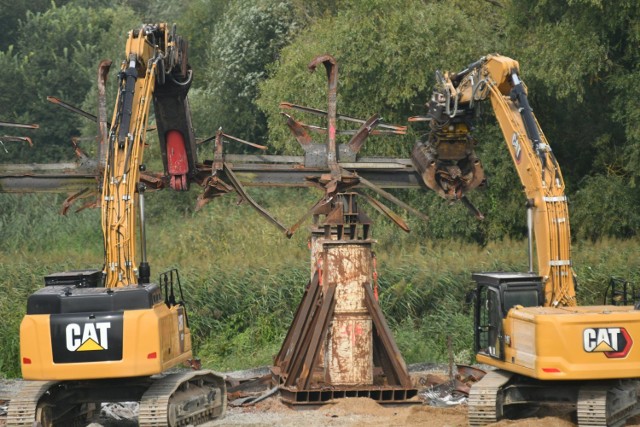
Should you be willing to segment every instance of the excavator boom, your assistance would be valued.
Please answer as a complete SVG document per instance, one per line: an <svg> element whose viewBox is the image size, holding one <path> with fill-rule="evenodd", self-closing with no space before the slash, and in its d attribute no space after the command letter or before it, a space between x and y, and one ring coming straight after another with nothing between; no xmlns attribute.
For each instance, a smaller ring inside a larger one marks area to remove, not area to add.
<svg viewBox="0 0 640 427"><path fill-rule="evenodd" d="M156 120L165 171L171 187L177 190L188 190L188 176L195 174L196 162L195 137L193 133L187 95L192 79L192 72L187 63L187 42L175 33L175 26L170 28L165 24L153 24L130 32L126 45L126 58L118 75L119 91L108 137L106 167L103 176L101 201L102 213L102 226L105 244L105 258L106 288L149 282L148 264L144 258L139 269L136 263L136 207L138 195L143 195L145 188L139 181L140 170L144 169L143 156L151 104L155 105Z"/></svg>
<svg viewBox="0 0 640 427"><path fill-rule="evenodd" d="M485 184L482 166L474 151L477 142L471 135L475 106L488 99L501 129L508 150L526 194L530 234L530 271L525 273L488 272L473 274L477 286L475 313L475 348L478 361L497 368L472 387L469 399L469 419L471 425L482 425L494 422L520 408L548 404L564 403L575 405L579 425L617 425L640 410L638 403L640 369L636 362L640 356L640 348L633 343L640 338L640 312L631 306L577 306L575 279L571 258L569 217L564 183L558 163L527 99L527 89L520 78L518 61L499 55L487 55L458 73L436 73L438 84L428 105L429 113L425 120L432 126L429 133L414 149L412 159L427 185L449 201L463 199L466 193ZM533 265L532 234L537 255L537 272Z"/></svg>
<svg viewBox="0 0 640 427"><path fill-rule="evenodd" d="M527 89L519 77L519 63L513 59L498 55L487 55L457 74L438 73L438 85L428 105L431 130L426 141L418 144L414 150L413 161L421 171L425 182L443 197L454 200L462 199L467 192L485 184L484 172L474 149L477 143L471 134L472 120L475 107L481 102L489 99L527 197L527 208L531 208L539 274L544 278L545 306L575 306L575 288L570 249L570 228L564 182L560 169L551 148L539 126L527 99Z"/></svg>
<svg viewBox="0 0 640 427"><path fill-rule="evenodd" d="M154 103L167 179L175 190L187 190L187 178L195 172L195 145L186 95L193 76L187 62L186 43L168 24L153 24L131 31L127 41L125 58L118 76L119 90L110 128L101 144L105 149L100 201L105 250L104 270L64 272L47 276L44 287L28 297L27 312L20 327L20 348L24 386L9 406L8 426L30 426L37 422L44 427L77 424L101 402L140 401L139 424L143 426L174 426L205 422L223 416L226 408L226 386L223 378L209 370L167 372L188 364L193 357L187 313L177 270L162 274L159 283L151 283L149 267L146 258L144 223L144 185L140 181L151 104ZM140 265L136 265L136 223L140 220L142 259Z"/></svg>

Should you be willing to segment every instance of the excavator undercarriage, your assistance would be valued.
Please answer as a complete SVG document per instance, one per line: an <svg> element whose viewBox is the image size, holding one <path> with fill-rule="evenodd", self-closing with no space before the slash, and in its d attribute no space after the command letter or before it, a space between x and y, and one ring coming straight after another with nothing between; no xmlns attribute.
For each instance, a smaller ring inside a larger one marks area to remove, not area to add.
<svg viewBox="0 0 640 427"><path fill-rule="evenodd" d="M103 287L99 269L50 274L45 279L46 286L31 295L27 302L27 313L21 325L21 334L33 338L21 341L21 353L24 379L21 388L10 401L7 417L7 426L32 426L34 420L43 426L84 426L103 402L139 402L139 426L169 426L196 425L224 416L227 401L224 377L208 370L189 370L181 368L190 362L191 340L187 314L177 271L172 270L160 276L161 286L153 283L107 288Z"/></svg>
<svg viewBox="0 0 640 427"><path fill-rule="evenodd" d="M174 426L197 425L218 418L224 414L227 402L224 378L211 371L205 370L198 371L184 370L147 377L95 380L71 381L25 381L10 403L7 416L7 426L11 427L16 426L32 427L35 419L42 427L63 426L85 426L96 410L100 411L100 403L109 402L139 402L139 411L138 422L140 426Z"/></svg>
<svg viewBox="0 0 640 427"><path fill-rule="evenodd" d="M497 422L501 419L519 417L543 406L558 405L568 406L576 410L578 426L624 426L627 419L640 413L640 404L638 400L640 389L640 379L601 381L575 381L559 382L541 381L519 375L503 370L495 370L488 373L471 388L468 401L469 425L474 426L481 426Z"/></svg>

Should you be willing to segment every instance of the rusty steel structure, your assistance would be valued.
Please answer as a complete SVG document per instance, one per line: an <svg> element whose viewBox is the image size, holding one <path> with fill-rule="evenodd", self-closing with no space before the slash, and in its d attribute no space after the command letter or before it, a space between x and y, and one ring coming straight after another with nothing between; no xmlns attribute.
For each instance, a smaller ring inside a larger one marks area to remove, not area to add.
<svg viewBox="0 0 640 427"><path fill-rule="evenodd" d="M31 138L26 136L0 135L0 148L3 148L6 153L7 149L4 144L6 142L27 142L32 148L33 143ZM25 124L8 122L4 122L0 121L0 127L6 127L28 129L38 129L40 125L36 124Z"/></svg>
<svg viewBox="0 0 640 427"><path fill-rule="evenodd" d="M327 202L314 207L311 235L311 277L287 335L272 369L272 381L280 390L282 399L291 404L321 404L340 397L368 397L382 403L405 402L417 395L417 390L412 385L405 363L386 322L374 293L374 278L372 245L376 242L371 238L371 219L358 208L356 193L344 192L328 195Z"/></svg>
<svg viewBox="0 0 640 427"><path fill-rule="evenodd" d="M385 320L374 292L371 220L358 206L358 194L352 190L362 182L359 175L340 166L339 161L357 161L357 155L366 139L381 122L377 114L367 120L357 121L360 125L347 144L338 145L336 141L336 118L337 65L334 58L328 55L316 57L308 66L312 72L320 63L325 66L328 78L328 107L326 113L285 103L280 106L326 116L328 128L310 127L286 114L287 124L305 151L305 163L327 168L329 172L306 179L324 192L323 196L303 217L313 216L311 235L311 277L282 347L275 359L272 374L274 385L279 387L283 400L291 404L321 404L338 397L368 397L380 402L405 402L417 395L417 390L413 387L403 359ZM386 214L403 229L408 230L407 224L378 202L371 204ZM326 145L313 143L308 130L326 134ZM366 185L388 199L394 198L366 179ZM387 131L398 134L406 132L404 127L386 125ZM287 231L290 235L300 225L301 221Z"/></svg>
<svg viewBox="0 0 640 427"><path fill-rule="evenodd" d="M329 107L326 111L285 103L280 104L283 110L294 110L327 117L329 124L328 128L320 128L297 121L291 115L284 113L288 124L304 152L303 156L257 155L243 155L225 154L222 147L225 140L248 144L260 149L265 148L220 132L214 137L206 139L201 143L215 138L214 159L198 163L195 157L195 150L189 153L189 175L180 178L181 188L193 183L205 188L198 204L204 204L213 197L235 191L241 186L276 187L318 187L311 176L318 178L329 172L334 183L338 182L341 176L347 172L362 179L360 185L365 186L390 199L390 195L381 189L386 188L419 188L423 185L411 159L359 157L358 153L368 135L406 134L406 126L395 126L382 123L377 114L367 120L336 114L337 64L328 54L314 59L310 65L312 71L319 64L325 64L329 78ZM49 164L0 164L0 192L15 193L38 192L59 192L74 193L73 199L79 194L96 193L99 186L98 178L105 162L102 148L106 134L105 85L110 62L104 60L100 65L98 73L98 117L65 103L57 98L49 97L49 101L98 124L101 135L98 139L98 159L90 159L81 156L76 162ZM171 170L171 165L164 161L165 172L140 171L140 181L150 190L169 188L177 181ZM359 124L359 130L336 130L336 120ZM328 144L314 144L310 132L328 134ZM336 135L354 135L348 144L336 144ZM160 114L165 118L172 116L162 110ZM186 95L181 93L180 100L185 104ZM179 124L183 127L190 128L190 123ZM236 185L232 185L233 178L232 173L236 179Z"/></svg>
<svg viewBox="0 0 640 427"><path fill-rule="evenodd" d="M418 394L412 385L403 359L378 303L374 283L371 220L358 206L358 201L366 201L407 232L409 228L402 218L377 199L359 190L366 189L423 219L428 217L384 190L398 188L425 188L425 173L415 159L361 157L360 151L369 135L405 135L407 127L383 123L378 114L362 119L337 114L338 67L335 58L323 54L310 62L309 69L313 72L320 64L325 67L328 80L327 111L285 103L280 104L288 126L304 152L303 156L233 155L224 153L224 142L244 143L259 149L266 148L218 131L214 138L213 159L198 163L194 146L190 145L185 157L188 166L182 170L163 156L164 172L140 171L139 179L147 191L168 188L182 190L193 182L204 189L197 202L199 207L223 194L236 193L287 236L291 236L308 218L313 217L311 233L311 277L286 338L272 368L272 381L279 389L284 400L293 404L318 404L340 397L369 397L380 402L406 402ZM97 123L100 130L98 158L93 160L81 155L78 162L59 164L0 165L0 192L66 192L72 194L65 202L65 212L78 198L94 199L84 206L99 205L100 176L104 166L102 150L106 133L105 85L109 62L102 62L98 72L99 99L98 116L78 111L82 116ZM245 189L250 186L287 187L307 187L320 189L323 195L294 225L287 227L254 201ZM309 125L293 117L293 111L326 118L327 127ZM179 94L177 101L170 95L166 106L178 101L188 113L186 90ZM170 110L156 106L156 114L161 114L165 121L171 119ZM338 121L357 125L357 129L337 129ZM192 136L189 114L180 125ZM326 136L325 143L313 143L313 133ZM71 111L78 110L56 99L49 100ZM349 135L348 143L338 143L336 135Z"/></svg>

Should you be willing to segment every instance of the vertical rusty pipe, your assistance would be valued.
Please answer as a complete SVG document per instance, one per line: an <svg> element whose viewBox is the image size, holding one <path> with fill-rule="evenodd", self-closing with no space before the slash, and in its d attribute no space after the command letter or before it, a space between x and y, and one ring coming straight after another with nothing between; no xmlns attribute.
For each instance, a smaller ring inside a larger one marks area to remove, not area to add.
<svg viewBox="0 0 640 427"><path fill-rule="evenodd" d="M329 54L318 56L312 60L308 67L311 72L314 72L318 64L323 63L326 69L328 81L328 107L327 111L328 121L328 131L327 154L328 165L334 178L339 175L339 170L337 166L336 129L337 101L338 68L336 60Z"/></svg>
<svg viewBox="0 0 640 427"><path fill-rule="evenodd" d="M214 161L212 167L212 174L215 175L219 171L223 169L224 158L223 139L223 133L221 128L217 130L215 138Z"/></svg>
<svg viewBox="0 0 640 427"><path fill-rule="evenodd" d="M108 138L107 110L106 107L106 82L108 74L112 61L110 60L102 60L99 65L98 70L98 125L100 134L100 138L98 148L98 163L99 171L102 172L106 167L107 148Z"/></svg>
<svg viewBox="0 0 640 427"><path fill-rule="evenodd" d="M324 359L324 376L327 383L334 385L373 385L373 350L372 319L365 302L365 286L371 286L372 280L371 241L356 240L323 240L321 244L325 262L324 269L325 286L335 287L336 300L333 318L329 328L328 342Z"/></svg>

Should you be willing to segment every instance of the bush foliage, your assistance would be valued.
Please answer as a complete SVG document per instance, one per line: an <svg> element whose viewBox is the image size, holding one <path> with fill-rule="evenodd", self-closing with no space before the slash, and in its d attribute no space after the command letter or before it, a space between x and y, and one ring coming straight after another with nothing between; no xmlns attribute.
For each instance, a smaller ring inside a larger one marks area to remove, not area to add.
<svg viewBox="0 0 640 427"><path fill-rule="evenodd" d="M298 146L284 124L278 105L283 100L325 110L327 77L322 69L311 75L306 67L316 55L330 53L339 65L338 113L366 118L379 112L386 122L405 125L409 116L423 114L438 69L458 71L487 53L499 52L517 59L537 117L562 167L570 203L575 266L579 276L581 303L597 303L610 274L637 280L640 139L639 120L640 4L635 0L490 0L354 0L229 0L186 0L180 8L168 0L132 1L80 0L18 1L0 9L3 37L0 43L0 121L41 124L39 131L11 129L11 134L33 137L35 148L13 142L0 144L0 163L72 160L71 136L94 142L96 125L46 103L45 96L55 96L91 112L96 111L96 64L105 57L114 61L108 82L111 105L127 32L146 22L177 21L178 31L189 39L195 78L190 96L196 134L203 139L219 128L243 138L268 144L270 154L300 154ZM372 212L380 264L381 302L407 361L444 360L449 336L458 358L469 358L472 332L463 302L472 270L524 270L525 198L488 104L478 116L476 135L489 186L469 197L487 217L482 223L472 218L461 204L450 205L430 192L398 190L393 193L430 216L428 223L409 217L412 233L403 235L381 216ZM148 213L154 272L180 266L189 290L194 331L200 356L215 369L229 369L270 362L284 335L308 276L306 236L302 230L289 242L252 211L234 207L233 197L221 198L195 213L196 190L187 194L149 193ZM7 326L1 330L0 375L17 376L17 330L27 295L40 286L43 275L56 271L101 266L103 253L98 212L88 210L63 218L56 215L64 195L0 195L0 310ZM253 196L286 223L293 224L318 195L298 190L265 189L252 191ZM413 125L405 138L370 138L363 149L366 155L406 156L423 129ZM146 156L150 170L160 168L159 150L152 136ZM296 112L297 119L313 124L315 119ZM201 157L211 158L210 147L202 147ZM86 151L93 154L93 143L82 142Z"/></svg>
<svg viewBox="0 0 640 427"><path fill-rule="evenodd" d="M162 271L179 267L197 354L208 368L225 371L270 364L277 353L299 303L310 273L307 233L304 226L290 241L246 206L236 206L232 197L218 199L199 212L174 210L163 218L151 214L148 226L148 253L153 279ZM447 362L449 340L456 362L472 363L473 319L464 295L472 288L471 273L477 271L524 271L527 267L526 242L519 240L492 241L483 246L446 239L422 240L414 234L406 234L372 213L376 225L373 229L378 264L380 303L406 362ZM19 377L19 323L25 312L27 296L43 285L43 277L54 272L102 267L102 245L97 229L99 218L95 210L62 217L54 210L62 200L60 196L24 195L0 195L13 209L0 212L0 240L4 243L0 253L0 311L5 327L0 330L0 377ZM636 282L640 279L637 239L617 240L606 239L593 243L585 239L574 246L573 257L580 285L579 302L583 304L600 304L610 275ZM284 205L268 205L285 223L293 223L299 214L296 204ZM147 199L150 210L160 212L163 206L170 206L169 193L157 193ZM287 200L298 200L310 203L313 198L301 191L288 190L283 193Z"/></svg>

